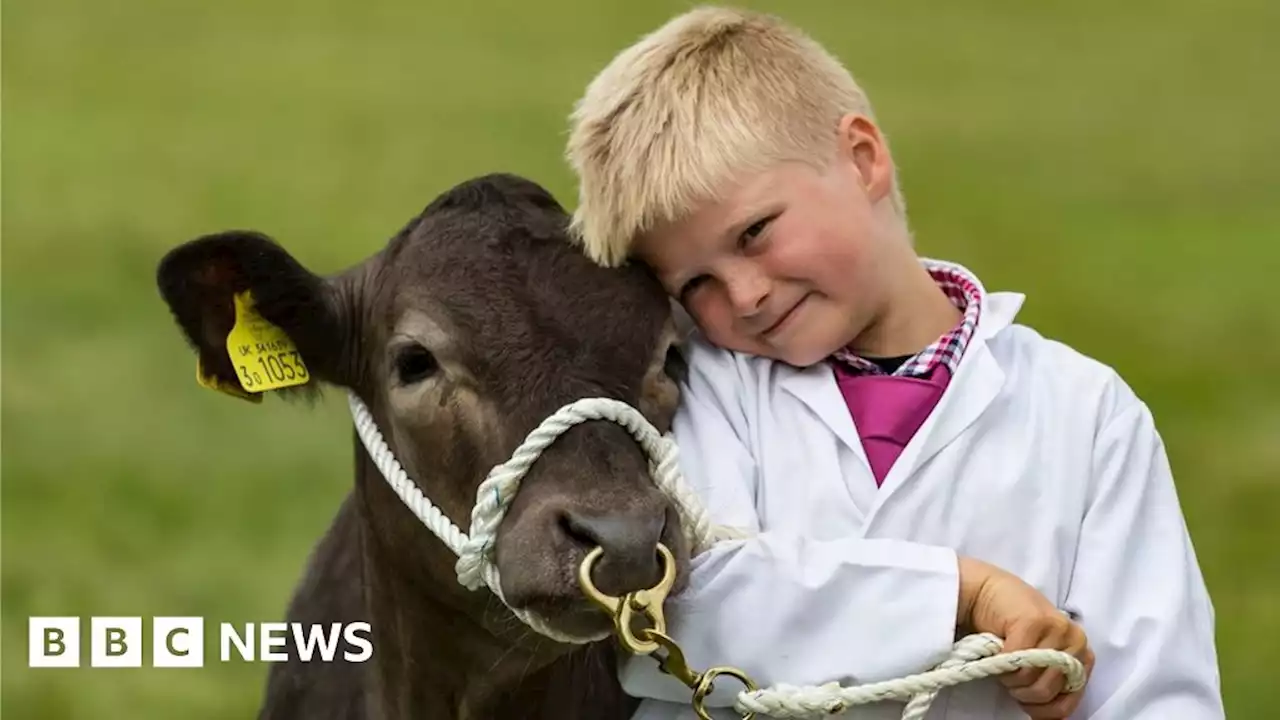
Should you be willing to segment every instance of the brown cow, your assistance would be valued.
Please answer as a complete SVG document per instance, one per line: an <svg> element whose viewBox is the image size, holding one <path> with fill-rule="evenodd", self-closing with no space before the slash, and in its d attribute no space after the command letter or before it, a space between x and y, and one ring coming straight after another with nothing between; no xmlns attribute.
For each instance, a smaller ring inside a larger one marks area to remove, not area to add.
<svg viewBox="0 0 1280 720"><path fill-rule="evenodd" d="M206 371L231 386L238 382L224 344L233 320L233 293L250 290L260 314L289 334L311 374L307 384L277 392L308 394L323 383L353 391L368 407L389 446L426 495L466 532L477 487L491 467L505 461L529 432L562 405L583 397L613 397L635 406L663 433L668 429L678 396L671 305L656 280L637 265L606 270L590 262L567 238L567 214L545 189L521 177L496 173L460 184L435 199L376 255L330 278L313 274L271 239L257 232L230 231L197 238L170 251L159 264L157 282L166 303ZM370 622L373 656L366 663L324 662L283 662L270 668L260 719L624 718L636 707L618 686L613 643L559 644L523 625L489 590L468 591L457 582L454 556L395 496L357 439L354 486L317 546L288 609L288 621L301 623ZM615 595L652 586L661 578L656 543L672 549L682 579L689 554L674 508L654 487L643 451L625 429L609 421L579 423L556 440L533 465L498 531L496 562L508 602L552 617L560 631L586 633L608 628L609 617L588 604L574 577L585 554L598 545L606 550L594 576L601 589Z"/></svg>

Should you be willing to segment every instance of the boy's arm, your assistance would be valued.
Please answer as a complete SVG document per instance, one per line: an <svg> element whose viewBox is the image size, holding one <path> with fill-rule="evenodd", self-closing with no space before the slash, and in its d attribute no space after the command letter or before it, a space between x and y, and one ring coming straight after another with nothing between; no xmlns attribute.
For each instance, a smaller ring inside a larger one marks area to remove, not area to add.
<svg viewBox="0 0 1280 720"><path fill-rule="evenodd" d="M1204 720L1224 717L1214 638L1214 612L1179 505L1166 453L1149 409L1121 383L1121 403L1097 438L1094 485L1084 517L1067 609L1078 614L1097 659L1078 712L1091 720Z"/></svg>
<svg viewBox="0 0 1280 720"><path fill-rule="evenodd" d="M733 395L739 385L733 366L703 366L723 359L694 356L675 423L682 472L710 511L714 523L737 526L754 533L750 539L722 543L693 560L687 590L667 603L668 630L696 671L719 664L739 667L762 686L780 683L866 682L896 677L928 668L946 657L955 639L959 588L957 557L952 549L892 540L852 538L823 541L761 529L754 503L757 467L744 439L747 435L740 401ZM658 670L653 657L639 657L624 663L619 675L628 694L688 704L692 691ZM742 688L726 677L718 682L707 706L728 705Z"/></svg>

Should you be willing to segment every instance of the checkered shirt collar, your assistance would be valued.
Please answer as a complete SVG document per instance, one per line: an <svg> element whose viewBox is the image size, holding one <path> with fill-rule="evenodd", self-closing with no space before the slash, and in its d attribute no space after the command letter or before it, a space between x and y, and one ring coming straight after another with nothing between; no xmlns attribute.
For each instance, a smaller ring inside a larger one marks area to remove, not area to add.
<svg viewBox="0 0 1280 720"><path fill-rule="evenodd" d="M910 377L927 376L939 364L945 365L953 376L978 323L982 297L981 285L975 276L959 266L925 261L924 265L931 276L950 301L964 313L958 325L902 364L892 375ZM832 356L857 374L885 374L881 368L847 349L840 349Z"/></svg>

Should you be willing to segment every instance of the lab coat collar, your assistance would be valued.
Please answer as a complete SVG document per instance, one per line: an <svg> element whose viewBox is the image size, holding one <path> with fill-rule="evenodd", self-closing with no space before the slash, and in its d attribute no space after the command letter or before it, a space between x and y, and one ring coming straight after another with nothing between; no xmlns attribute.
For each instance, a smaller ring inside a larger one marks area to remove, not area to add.
<svg viewBox="0 0 1280 720"><path fill-rule="evenodd" d="M850 488L857 505L868 513L868 528L876 513L915 468L927 461L974 423L991 404L1004 384L1005 373L988 346L989 341L1011 326L1025 300L1024 294L1008 292L989 293L978 279L981 296L981 311L977 327L951 381L938 404L896 461L878 491L873 488ZM804 368L790 368L782 378L782 387L809 407L865 468L870 479L870 467L855 424L841 395L831 368L824 362ZM975 274L957 263L922 257L925 266L954 268L977 278Z"/></svg>
<svg viewBox="0 0 1280 720"><path fill-rule="evenodd" d="M1011 325L1025 301L1025 294L1010 292L990 293L978 275L966 267L956 262L926 257L921 257L920 261L923 266L930 269L952 270L968 276L978 287L981 300L979 322L974 334L974 339L987 340Z"/></svg>

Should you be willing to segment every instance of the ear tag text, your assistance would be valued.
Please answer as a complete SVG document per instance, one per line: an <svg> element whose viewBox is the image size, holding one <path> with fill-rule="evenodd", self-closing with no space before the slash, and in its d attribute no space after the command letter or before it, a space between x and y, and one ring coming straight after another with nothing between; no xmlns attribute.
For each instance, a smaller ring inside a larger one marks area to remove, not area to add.
<svg viewBox="0 0 1280 720"><path fill-rule="evenodd" d="M235 323L227 337L226 346L232 365L236 368L239 381L244 390L250 393L259 393L304 384L310 379L310 374L293 342L284 331L257 313L250 293L247 291L234 295L235 311Z"/></svg>
<svg viewBox="0 0 1280 720"><path fill-rule="evenodd" d="M206 388L217 391L255 403L261 403L263 396L259 394L246 392L240 385L225 381L213 374L206 371L199 357L196 359L196 378L199 385Z"/></svg>

